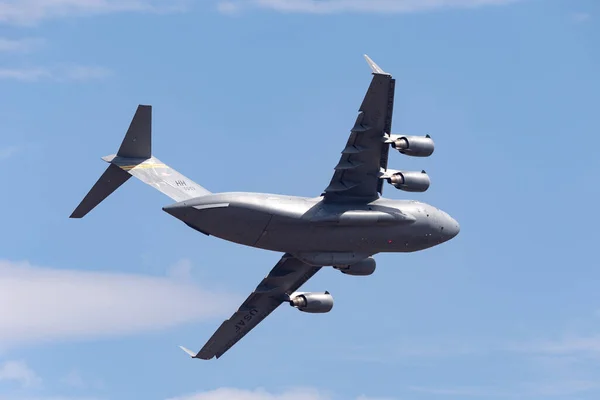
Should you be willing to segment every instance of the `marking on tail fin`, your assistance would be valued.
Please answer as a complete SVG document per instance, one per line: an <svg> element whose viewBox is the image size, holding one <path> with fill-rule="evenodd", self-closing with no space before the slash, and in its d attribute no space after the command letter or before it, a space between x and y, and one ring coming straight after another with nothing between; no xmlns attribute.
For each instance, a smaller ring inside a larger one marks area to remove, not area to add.
<svg viewBox="0 0 600 400"><path fill-rule="evenodd" d="M211 193L187 177L178 172L168 165L162 162L153 156L146 160L109 156L102 158L108 162L119 167L121 170L125 171L177 201L180 201L194 197Z"/></svg>
<svg viewBox="0 0 600 400"><path fill-rule="evenodd" d="M133 169L137 169L156 168L168 168L168 166L164 164L154 163L140 163L142 164L130 165L126 165L118 166L122 169L126 171L129 171Z"/></svg>

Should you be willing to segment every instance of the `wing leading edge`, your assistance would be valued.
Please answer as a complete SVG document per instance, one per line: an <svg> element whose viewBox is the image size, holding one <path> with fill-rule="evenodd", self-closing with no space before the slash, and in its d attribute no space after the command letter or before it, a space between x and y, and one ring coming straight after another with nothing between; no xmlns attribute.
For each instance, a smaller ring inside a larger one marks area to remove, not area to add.
<svg viewBox="0 0 600 400"><path fill-rule="evenodd" d="M221 325L200 351L196 354L181 346L184 351L194 358L198 358L208 360L214 357L219 358L285 301L289 300L289 295L296 291L303 284L319 271L320 267L316 267L308 265L286 253L232 316Z"/></svg>
<svg viewBox="0 0 600 400"><path fill-rule="evenodd" d="M364 56L373 72L373 78L361 105L359 109L359 113L346 144L329 185L323 193L325 200L331 202L362 199L368 202L379 197L383 189L383 180L378 176L381 169L387 169L389 145L384 142L384 133L391 133L394 98L395 81L390 74L385 72L366 55Z"/></svg>

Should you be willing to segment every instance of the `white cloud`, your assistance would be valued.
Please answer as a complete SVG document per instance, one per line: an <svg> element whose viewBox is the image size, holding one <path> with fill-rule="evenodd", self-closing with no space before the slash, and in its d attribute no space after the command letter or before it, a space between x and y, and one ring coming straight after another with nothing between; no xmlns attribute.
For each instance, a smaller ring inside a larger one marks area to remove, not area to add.
<svg viewBox="0 0 600 400"><path fill-rule="evenodd" d="M330 393L325 391L309 388L295 388L286 390L279 393L275 393L269 392L264 389L260 388L253 390L248 390L232 388L221 388L211 391L200 392L193 394L170 398L169 400L331 400L335 397ZM358 400L394 400L392 399L378 399L367 397L363 395L356 398Z"/></svg>
<svg viewBox="0 0 600 400"><path fill-rule="evenodd" d="M41 381L41 380L34 371L27 366L25 362L21 361L8 361L0 365L0 381L14 381L25 387L37 386Z"/></svg>
<svg viewBox="0 0 600 400"><path fill-rule="evenodd" d="M252 390L248 389L226 388L225 387L212 390L170 398L166 400L333 400L339 398L327 391L310 388L293 388L276 393L268 391L262 388ZM54 396L48 395L42 396L12 395L9 397L4 397L0 393L0 400L100 400L95 397L83 397ZM352 398L358 400L396 400L392 397L380 398L375 398L362 395Z"/></svg>
<svg viewBox="0 0 600 400"><path fill-rule="evenodd" d="M43 43L43 39L33 38L26 38L16 39L0 38L0 52L29 52Z"/></svg>
<svg viewBox="0 0 600 400"><path fill-rule="evenodd" d="M557 396L571 396L598 389L600 386L596 381L555 379L551 381L520 384L508 391L504 388L485 387L473 386L436 388L432 387L409 387L412 391L429 394L437 396L456 397L462 398L466 397L487 398L523 398Z"/></svg>
<svg viewBox="0 0 600 400"><path fill-rule="evenodd" d="M172 327L183 323L226 315L239 302L239 298L204 290L192 284L175 281L169 278L127 274L108 273L35 267L28 264L0 261L0 304L5 304L0 309L0 345L7 347L29 343L37 343L55 340L82 338L93 338L106 336L128 334Z"/></svg>
<svg viewBox="0 0 600 400"><path fill-rule="evenodd" d="M49 80L58 82L75 81L84 81L104 78L109 76L113 73L109 69L97 66L87 66L71 65L73 66L54 67L56 68L44 67L6 68L0 68L0 79L11 80L15 80L25 82L36 82L42 80Z"/></svg>
<svg viewBox="0 0 600 400"><path fill-rule="evenodd" d="M270 393L263 389L247 390L232 388L220 388L215 390L197 393L168 399L169 400L329 400L330 397L313 389L291 389L287 391L276 394Z"/></svg>
<svg viewBox="0 0 600 400"><path fill-rule="evenodd" d="M248 6L266 8L282 12L294 12L323 14L345 12L407 13L429 11L450 8L471 8L494 5L504 5L523 0L242 0L235 1L227 0L219 3L219 10L226 12L232 12Z"/></svg>
<svg viewBox="0 0 600 400"><path fill-rule="evenodd" d="M25 24L32 24L45 19L75 16L80 16L104 14L119 12L152 12L157 13L179 11L185 8L188 0L0 0L0 23Z"/></svg>

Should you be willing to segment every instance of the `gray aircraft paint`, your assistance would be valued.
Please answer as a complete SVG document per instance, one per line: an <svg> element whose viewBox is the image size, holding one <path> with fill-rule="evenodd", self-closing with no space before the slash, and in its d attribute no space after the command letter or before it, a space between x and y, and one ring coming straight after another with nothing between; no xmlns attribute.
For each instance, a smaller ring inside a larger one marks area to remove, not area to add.
<svg viewBox="0 0 600 400"><path fill-rule="evenodd" d="M300 197L275 194L242 192L212 193L154 157L151 150L152 118L151 106L139 105L117 154L102 158L110 165L72 214L70 218L82 218L132 176L157 189L176 202L162 209L199 232L243 245L284 253L281 259L230 319L226 320L198 353L182 348L194 358L209 359L221 356L283 302L305 312L327 312L333 307L333 298L329 292L312 293L296 291L324 266L331 266L349 275L370 275L375 269L374 254L386 252L414 252L438 245L455 237L460 229L458 222L436 207L413 200L392 200L381 197L385 180L402 190L425 191L429 186L429 178L425 172L399 171L387 168L390 147L406 155L429 156L433 151L433 143L429 135L422 137L391 135L391 128L395 83L391 76L365 56L373 72L373 77L330 183L319 197ZM414 148L406 148L411 142Z"/></svg>
<svg viewBox="0 0 600 400"><path fill-rule="evenodd" d="M384 252L411 252L431 247L450 239L457 233L458 226L447 214L429 205L417 201L380 199L365 203L324 203L322 198L308 198L256 193L220 193L205 196L167 206L162 209L198 230L226 240L245 245L264 249L295 254L305 252L359 252L369 254Z"/></svg>

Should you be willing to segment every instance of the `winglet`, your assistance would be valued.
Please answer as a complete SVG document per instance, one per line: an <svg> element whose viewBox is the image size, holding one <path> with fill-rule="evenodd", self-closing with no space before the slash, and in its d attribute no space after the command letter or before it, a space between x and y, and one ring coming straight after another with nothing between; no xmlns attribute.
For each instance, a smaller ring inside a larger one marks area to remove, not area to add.
<svg viewBox="0 0 600 400"><path fill-rule="evenodd" d="M373 72L373 74L386 75L390 75L390 74L382 70L369 56L365 54L364 56L367 62L371 68Z"/></svg>
<svg viewBox="0 0 600 400"><path fill-rule="evenodd" d="M197 354L190 350L182 346L179 346L180 350L181 349L193 358L196 358Z"/></svg>

